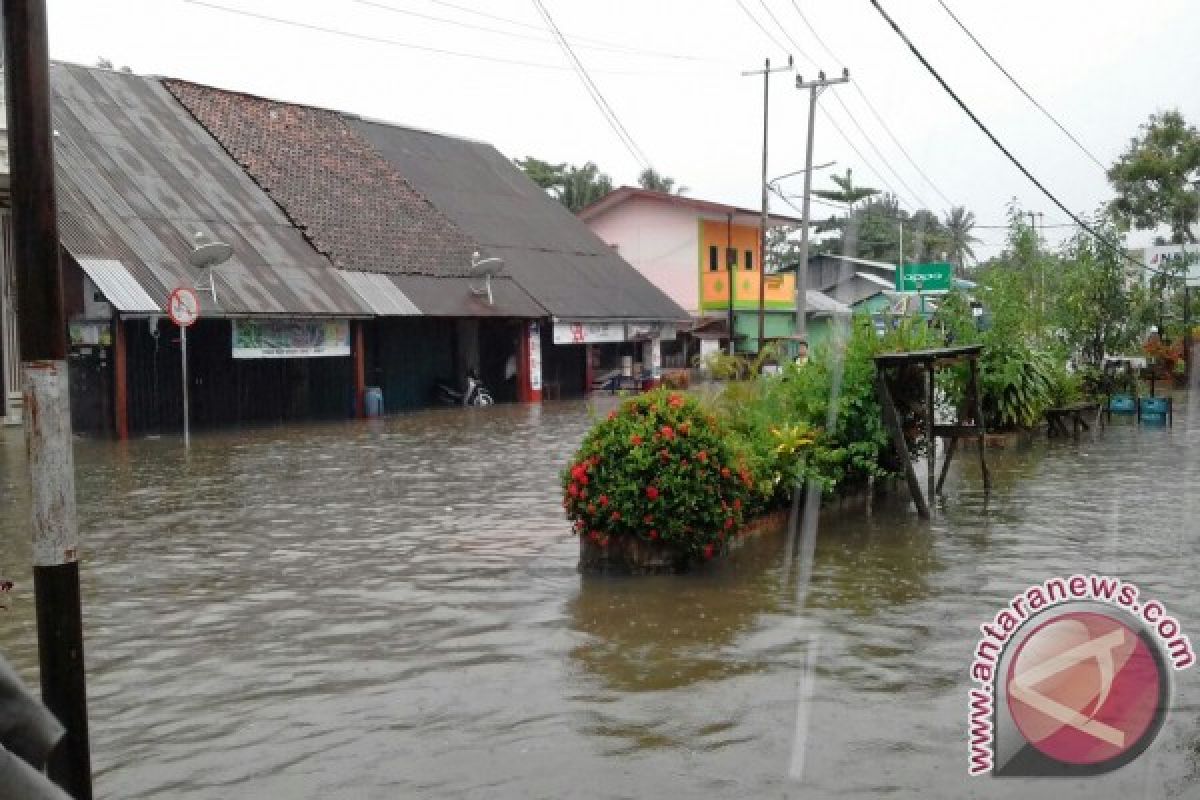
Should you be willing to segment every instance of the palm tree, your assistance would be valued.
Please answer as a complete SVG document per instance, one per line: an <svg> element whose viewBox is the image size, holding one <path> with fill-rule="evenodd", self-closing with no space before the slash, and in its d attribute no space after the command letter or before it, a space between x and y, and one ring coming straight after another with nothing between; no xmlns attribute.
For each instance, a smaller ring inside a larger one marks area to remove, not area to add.
<svg viewBox="0 0 1200 800"><path fill-rule="evenodd" d="M951 260L954 265L957 274L962 274L967 257L972 259L976 258L972 245L982 241L971 233L976 225L976 215L962 206L956 206L945 214L944 231Z"/></svg>
<svg viewBox="0 0 1200 800"><path fill-rule="evenodd" d="M682 195L689 191L688 187L681 185L677 187L675 179L658 173L653 167L648 167L639 174L638 183L643 189L670 194Z"/></svg>
<svg viewBox="0 0 1200 800"><path fill-rule="evenodd" d="M577 213L585 207L607 195L612 189L612 182L607 174L601 173L597 165L590 161L581 167L568 167L564 174L562 192L558 199L573 212Z"/></svg>
<svg viewBox="0 0 1200 800"><path fill-rule="evenodd" d="M834 189L817 189L812 192L815 196L834 202L844 203L852 208L860 201L879 194L881 190L864 187L856 187L853 182L851 169L847 168L845 176L831 175L831 179L838 188Z"/></svg>

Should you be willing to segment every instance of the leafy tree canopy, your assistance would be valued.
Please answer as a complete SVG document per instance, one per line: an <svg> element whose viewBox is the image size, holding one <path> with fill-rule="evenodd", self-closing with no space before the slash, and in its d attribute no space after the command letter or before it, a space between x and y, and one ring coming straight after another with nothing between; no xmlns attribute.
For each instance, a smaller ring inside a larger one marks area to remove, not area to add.
<svg viewBox="0 0 1200 800"><path fill-rule="evenodd" d="M1140 128L1141 134L1132 140L1130 147L1108 171L1108 178L1117 195L1110 207L1116 218L1125 228L1151 229L1164 225L1170 228L1172 243L1196 242L1192 227L1200 210L1200 194L1192 182L1200 177L1200 131L1187 123L1179 111L1170 111L1154 115Z"/></svg>
<svg viewBox="0 0 1200 800"><path fill-rule="evenodd" d="M651 167L647 167L639 174L638 181L640 187L647 190L679 195L686 194L689 190L687 186L677 185L675 179L661 174Z"/></svg>

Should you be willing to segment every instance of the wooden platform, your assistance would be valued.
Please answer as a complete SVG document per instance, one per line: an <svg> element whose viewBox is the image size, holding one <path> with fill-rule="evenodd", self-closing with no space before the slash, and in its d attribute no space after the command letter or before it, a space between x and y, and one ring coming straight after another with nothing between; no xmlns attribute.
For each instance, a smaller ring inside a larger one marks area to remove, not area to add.
<svg viewBox="0 0 1200 800"><path fill-rule="evenodd" d="M1061 407L1047 409L1045 413L1047 424L1047 438L1068 437L1078 438L1081 430L1090 430L1089 418L1098 426L1103 427L1104 418L1101 412L1101 404L1097 402L1084 402ZM1068 421L1071 425L1068 432Z"/></svg>

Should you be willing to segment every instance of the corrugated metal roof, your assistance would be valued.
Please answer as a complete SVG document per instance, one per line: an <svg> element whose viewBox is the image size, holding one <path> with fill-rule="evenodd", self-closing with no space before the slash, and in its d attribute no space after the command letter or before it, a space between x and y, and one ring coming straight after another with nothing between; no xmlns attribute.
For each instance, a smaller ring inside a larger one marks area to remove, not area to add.
<svg viewBox="0 0 1200 800"><path fill-rule="evenodd" d="M157 80L124 73L53 63L51 74L60 231L64 246L75 259L108 259L119 262L160 309L172 288L203 283L206 277L186 263L194 234L200 232L233 245L233 258L215 270L219 304L200 292L202 311L207 317L264 314L300 316L364 316L371 311L265 193Z"/></svg>
<svg viewBox="0 0 1200 800"><path fill-rule="evenodd" d="M807 303L807 310L811 312L834 314L848 314L852 313L852 309L847 305L832 298L820 291L811 289L806 291Z"/></svg>
<svg viewBox="0 0 1200 800"><path fill-rule="evenodd" d="M157 304L119 261L84 257L78 259L78 264L111 304L120 312L150 313L161 312L162 308Z"/></svg>
<svg viewBox="0 0 1200 800"><path fill-rule="evenodd" d="M552 316L577 319L689 320L689 315L603 242L584 223L525 176L511 161L488 144L379 123L349 118L349 126L363 134L416 190L480 245L481 253L504 258L506 273Z"/></svg>
<svg viewBox="0 0 1200 800"><path fill-rule="evenodd" d="M512 279L501 276L492 280L493 302L490 306L477 290L483 287L483 280L457 277L439 277L407 274L388 276L423 313L429 316L456 317L502 317L535 319L547 317L547 311L536 302Z"/></svg>
<svg viewBox="0 0 1200 800"><path fill-rule="evenodd" d="M362 299L365 304L376 314L382 316L409 316L420 315L421 311L412 302L387 275L379 273L369 273L343 270L338 273Z"/></svg>

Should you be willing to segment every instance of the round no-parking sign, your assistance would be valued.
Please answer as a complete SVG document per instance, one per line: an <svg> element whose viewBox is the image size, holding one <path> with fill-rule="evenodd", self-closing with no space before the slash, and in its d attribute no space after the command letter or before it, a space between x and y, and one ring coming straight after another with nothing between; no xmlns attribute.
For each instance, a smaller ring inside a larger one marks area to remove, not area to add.
<svg viewBox="0 0 1200 800"><path fill-rule="evenodd" d="M168 297L167 308L168 317L178 326L182 328L191 326L198 320L200 313L200 305L196 292L190 288L180 287L173 290Z"/></svg>

